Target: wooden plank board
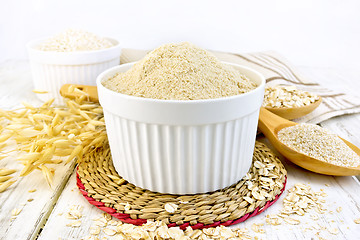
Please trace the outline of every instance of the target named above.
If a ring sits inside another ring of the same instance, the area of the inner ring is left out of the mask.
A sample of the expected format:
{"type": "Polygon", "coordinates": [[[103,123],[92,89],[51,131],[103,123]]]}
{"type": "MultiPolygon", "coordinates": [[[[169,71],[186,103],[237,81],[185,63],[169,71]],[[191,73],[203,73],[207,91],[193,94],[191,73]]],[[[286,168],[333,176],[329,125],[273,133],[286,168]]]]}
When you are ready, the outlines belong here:
{"type": "MultiPolygon", "coordinates": [[[[65,165],[63,164],[56,167],[53,189],[48,186],[41,172],[37,170],[25,177],[21,178],[7,190],[0,194],[0,239],[31,239],[35,237],[46,220],[64,187],[74,168],[71,164],[65,165]],[[11,211],[16,208],[23,209],[15,220],[11,221],[11,211]],[[32,189],[36,189],[36,192],[28,193],[32,189]],[[34,201],[28,202],[29,199],[34,201]]],[[[0,72],[0,109],[13,109],[19,107],[22,101],[33,103],[35,105],[41,104],[32,91],[33,88],[28,61],[10,61],[1,65],[0,72]]],[[[15,153],[4,159],[0,160],[0,168],[3,167],[21,170],[22,166],[16,162],[17,153],[15,153]]],[[[19,172],[12,175],[18,176],[19,172]]]]}
{"type": "MultiPolygon", "coordinates": [[[[296,183],[308,183],[316,192],[323,188],[327,194],[326,203],[333,214],[320,215],[317,223],[330,229],[335,227],[339,229],[340,233],[336,236],[325,231],[321,231],[321,236],[327,239],[355,239],[360,231],[360,227],[354,223],[354,219],[360,217],[360,189],[359,184],[353,177],[334,177],[321,175],[312,173],[282,159],[288,171],[288,189],[296,183]],[[338,214],[335,209],[341,205],[342,211],[338,214]],[[325,186],[327,183],[329,187],[325,186]]],[[[41,234],[39,239],[45,239],[50,236],[52,238],[60,237],[66,239],[70,237],[77,238],[86,237],[93,218],[98,217],[101,211],[90,205],[85,201],[81,195],[74,194],[75,179],[73,175],[70,182],[65,189],[41,234]],[[84,216],[82,219],[83,225],[79,228],[72,228],[66,227],[67,219],[63,217],[59,217],[58,214],[63,212],[73,204],[79,204],[84,206],[84,216]]],[[[250,230],[251,235],[255,235],[261,238],[274,239],[309,239],[315,237],[316,231],[304,230],[309,227],[314,226],[315,222],[308,215],[301,218],[301,225],[292,226],[284,223],[278,226],[264,225],[266,234],[256,234],[250,230]]],[[[352,135],[347,134],[349,129],[354,132],[357,125],[355,123],[358,119],[360,115],[355,115],[342,117],[340,122],[338,117],[325,122],[324,126],[347,138],[356,144],[358,144],[360,134],[352,135]],[[336,128],[343,121],[349,122],[349,124],[336,128]]],[[[262,214],[234,227],[238,227],[251,229],[252,223],[264,223],[265,214],[277,214],[282,207],[282,201],[285,196],[284,194],[272,207],[262,214]]],[[[331,79],[332,73],[326,71],[319,75],[312,75],[319,72],[308,71],[309,75],[316,78],[318,80],[331,79]]],[[[102,234],[101,237],[106,235],[102,234]]]]}
{"type": "Polygon", "coordinates": [[[89,235],[89,229],[93,224],[93,219],[97,218],[101,216],[103,212],[94,206],[90,205],[87,201],[81,194],[76,185],[76,181],[75,174],[72,174],[70,180],[66,186],[52,212],[49,218],[47,223],[44,227],[39,236],[38,240],[57,239],[80,239],[84,238],[89,235]],[[82,223],[80,228],[76,228],[65,226],[75,220],[70,220],[66,218],[66,214],[72,205],[78,205],[84,207],[83,212],[83,217],[80,219],[82,223]]]}
{"type": "MultiPolygon", "coordinates": [[[[252,231],[251,227],[253,223],[265,223],[265,216],[268,214],[278,214],[282,206],[282,202],[286,193],[271,207],[263,213],[233,227],[248,228],[250,236],[256,236],[261,238],[286,240],[291,239],[309,239],[315,236],[317,231],[304,230],[316,224],[329,228],[339,228],[340,232],[335,239],[355,239],[360,230],[360,226],[355,224],[353,220],[360,216],[360,211],[359,207],[360,199],[360,188],[358,183],[351,177],[333,177],[312,173],[296,166],[282,159],[288,171],[288,182],[287,189],[291,188],[294,184],[299,183],[309,184],[315,192],[323,189],[327,194],[325,206],[334,213],[332,214],[318,214],[314,211],[316,215],[319,215],[319,220],[315,221],[311,219],[309,214],[297,218],[302,221],[300,225],[290,225],[283,222],[280,226],[274,226],[265,224],[264,227],[266,234],[258,234],[252,231]],[[342,206],[342,211],[338,214],[335,209],[342,206]],[[325,186],[327,183],[329,187],[325,186]]],[[[89,229],[94,223],[93,219],[101,216],[102,211],[89,204],[76,188],[75,174],[73,174],[53,210],[46,225],[40,234],[39,240],[52,239],[72,239],[82,239],[89,235],[89,229]],[[84,207],[81,227],[77,228],[72,228],[65,225],[72,222],[64,216],[72,205],[80,205],[84,207]]],[[[320,236],[326,239],[332,239],[336,237],[323,229],[320,236]]],[[[103,233],[97,237],[107,237],[103,233]]],[[[261,140],[268,144],[267,140],[261,140]]]]}
{"type": "MultiPolygon", "coordinates": [[[[40,171],[36,171],[25,177],[21,178],[7,190],[0,194],[0,202],[1,206],[0,215],[0,239],[31,239],[36,236],[43,223],[45,223],[48,216],[61,193],[66,183],[74,168],[74,165],[69,164],[65,166],[63,165],[57,166],[54,181],[53,190],[48,186],[41,172],[40,171]],[[11,220],[11,212],[14,208],[22,209],[19,215],[13,220],[11,220]],[[35,192],[30,192],[28,191],[36,188],[35,192]]],[[[0,166],[6,165],[8,168],[20,170],[18,164],[14,161],[15,157],[14,155],[1,161],[0,166]]]]}
{"type": "MultiPolygon", "coordinates": [[[[57,169],[55,180],[54,190],[49,189],[40,172],[35,172],[18,182],[7,191],[0,195],[0,239],[35,239],[40,232],[39,239],[56,239],[60,237],[64,239],[80,239],[88,234],[89,228],[92,224],[92,219],[100,215],[101,211],[87,203],[75,187],[75,178],[72,166],[62,166],[57,169]],[[65,213],[73,205],[84,205],[84,214],[80,228],[65,227],[69,220],[57,214],[65,213]],[[15,221],[10,221],[11,210],[15,208],[24,208],[15,221]],[[34,188],[38,190],[33,193],[28,193],[27,191],[34,188]],[[26,201],[31,198],[36,199],[30,203],[26,201]],[[72,174],[69,182],[66,177],[72,174]],[[27,205],[22,206],[23,202],[27,205]],[[39,231],[44,226],[43,230],[39,231]]],[[[360,189],[359,182],[350,177],[330,177],[311,173],[283,160],[289,173],[288,188],[299,182],[308,183],[316,190],[323,188],[329,196],[325,199],[335,213],[320,217],[318,222],[327,227],[338,227],[340,231],[339,235],[324,234],[325,239],[356,239],[360,231],[360,225],[355,225],[353,220],[360,217],[360,189]],[[335,210],[339,205],[344,209],[338,214],[335,210]],[[331,187],[325,187],[326,182],[331,187]]],[[[0,72],[0,108],[13,108],[23,101],[39,103],[32,91],[32,85],[28,63],[24,61],[11,61],[1,65],[0,72]]],[[[359,71],[347,71],[341,72],[331,69],[304,68],[299,69],[315,81],[332,86],[340,85],[344,91],[355,94],[360,86],[357,78],[359,71]]],[[[272,239],[309,239],[315,237],[315,231],[302,232],[305,227],[313,224],[312,220],[307,217],[300,217],[302,225],[295,226],[284,224],[278,226],[264,225],[266,234],[256,234],[250,230],[251,235],[256,235],[261,238],[272,239]]],[[[359,126],[360,114],[336,118],[323,122],[322,125],[338,133],[360,147],[360,137],[359,126]]],[[[252,223],[263,223],[266,214],[277,213],[282,206],[283,195],[280,200],[264,213],[236,226],[241,227],[251,228],[252,223]]],[[[1,160],[0,166],[19,167],[14,161],[14,155],[10,158],[1,160]]]]}

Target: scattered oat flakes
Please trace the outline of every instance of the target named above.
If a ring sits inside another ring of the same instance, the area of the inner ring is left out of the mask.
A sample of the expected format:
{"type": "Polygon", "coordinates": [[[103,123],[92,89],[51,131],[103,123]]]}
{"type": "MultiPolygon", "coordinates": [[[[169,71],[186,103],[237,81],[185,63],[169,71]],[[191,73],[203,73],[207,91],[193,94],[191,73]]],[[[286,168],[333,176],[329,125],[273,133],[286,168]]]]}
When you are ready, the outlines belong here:
{"type": "Polygon", "coordinates": [[[264,194],[261,192],[260,191],[258,188],[259,187],[255,187],[252,191],[252,193],[251,191],[253,197],[258,200],[264,200],[265,198],[264,194]]]}
{"type": "Polygon", "coordinates": [[[80,219],[82,216],[83,206],[78,205],[74,205],[70,207],[69,211],[66,215],[66,218],[69,219],[74,219],[72,220],[80,219]]]}
{"type": "Polygon", "coordinates": [[[272,225],[274,226],[279,225],[283,222],[282,221],[277,215],[266,215],[266,219],[265,220],[267,224],[272,225]]]}
{"type": "MultiPolygon", "coordinates": [[[[117,226],[119,221],[114,220],[110,220],[108,223],[108,225],[113,226],[117,226]]],[[[121,221],[120,222],[121,224],[121,221]]]]}
{"type": "Polygon", "coordinates": [[[18,216],[22,210],[23,209],[15,208],[11,211],[11,215],[14,216],[18,216]]]}
{"type": "Polygon", "coordinates": [[[120,225],[116,227],[117,231],[117,232],[122,233],[126,234],[125,235],[129,234],[133,232],[135,228],[135,226],[131,224],[123,224],[121,225],[120,225]]]}
{"type": "Polygon", "coordinates": [[[289,224],[293,225],[297,225],[300,224],[300,220],[293,218],[289,217],[285,217],[287,218],[284,218],[284,221],[289,224]]]}
{"type": "Polygon", "coordinates": [[[102,217],[100,218],[95,219],[95,223],[94,224],[100,227],[106,227],[108,222],[105,218],[102,217]]]}
{"type": "Polygon", "coordinates": [[[321,189],[322,193],[321,194],[322,197],[327,197],[328,196],[327,193],[323,192],[324,190],[325,189],[321,189]]]}
{"type": "Polygon", "coordinates": [[[95,225],[95,226],[90,227],[89,232],[91,235],[97,235],[101,232],[101,228],[99,226],[95,225]]]}
{"type": "Polygon", "coordinates": [[[296,214],[301,216],[313,209],[319,213],[324,213],[326,210],[320,201],[324,200],[319,198],[323,196],[318,192],[314,192],[309,185],[302,184],[297,182],[292,188],[288,190],[288,194],[283,201],[284,206],[280,213],[284,215],[296,214]]]}
{"type": "Polygon", "coordinates": [[[254,202],[254,199],[246,196],[242,198],[244,199],[244,200],[251,204],[254,202]]]}
{"type": "Polygon", "coordinates": [[[94,236],[85,236],[85,237],[81,239],[83,240],[100,240],[98,237],[94,236]]]}
{"type": "Polygon", "coordinates": [[[166,203],[164,206],[165,210],[169,213],[174,213],[177,209],[178,207],[179,206],[173,203],[166,203]]]}
{"type": "Polygon", "coordinates": [[[103,231],[106,235],[111,236],[115,235],[117,231],[114,230],[109,228],[104,228],[103,231]]]}
{"type": "Polygon", "coordinates": [[[339,229],[337,228],[330,228],[332,229],[328,229],[329,233],[334,234],[332,235],[337,235],[339,233],[339,229]]]}
{"type": "Polygon", "coordinates": [[[169,228],[168,231],[168,232],[170,236],[170,238],[175,239],[179,239],[184,236],[184,232],[178,227],[171,227],[173,228],[169,228]]]}
{"type": "Polygon", "coordinates": [[[155,231],[157,227],[156,223],[151,221],[147,221],[147,223],[142,226],[144,230],[149,232],[153,232],[155,231]]]}
{"type": "Polygon", "coordinates": [[[112,216],[109,214],[104,212],[103,214],[102,212],[102,217],[108,221],[112,220],[112,216]]]}
{"type": "Polygon", "coordinates": [[[26,201],[31,202],[35,199],[31,198],[26,201]]]}
{"type": "Polygon", "coordinates": [[[252,230],[257,233],[265,233],[265,230],[261,227],[265,224],[261,223],[259,224],[253,223],[251,227],[252,230]]]}
{"type": "Polygon", "coordinates": [[[27,192],[31,193],[36,192],[38,190],[36,189],[32,189],[27,192]]]}
{"type": "Polygon", "coordinates": [[[75,228],[76,227],[80,227],[81,225],[81,221],[79,220],[75,220],[77,221],[73,221],[67,224],[66,225],[66,226],[75,228]]]}
{"type": "Polygon", "coordinates": [[[360,218],[356,218],[358,219],[354,219],[354,223],[356,224],[360,224],[360,218]]]}
{"type": "Polygon", "coordinates": [[[125,212],[126,211],[129,211],[131,207],[129,203],[126,203],[124,207],[125,212]]]}

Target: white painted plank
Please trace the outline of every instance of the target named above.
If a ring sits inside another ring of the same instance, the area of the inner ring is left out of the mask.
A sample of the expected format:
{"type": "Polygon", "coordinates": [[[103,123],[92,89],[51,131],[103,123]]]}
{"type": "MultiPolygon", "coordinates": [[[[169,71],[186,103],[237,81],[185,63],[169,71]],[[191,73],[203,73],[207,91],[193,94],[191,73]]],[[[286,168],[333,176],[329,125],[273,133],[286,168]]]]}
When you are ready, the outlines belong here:
{"type": "MultiPolygon", "coordinates": [[[[46,219],[54,204],[62,191],[63,188],[74,167],[69,164],[65,166],[63,165],[57,166],[54,181],[53,190],[48,186],[41,172],[40,171],[36,171],[25,177],[21,178],[7,190],[0,194],[0,202],[1,206],[0,215],[0,239],[31,239],[32,236],[37,234],[42,222],[46,219]],[[11,211],[15,208],[21,208],[22,210],[15,220],[11,221],[11,211]],[[32,189],[36,189],[36,192],[31,193],[27,192],[32,189]],[[33,199],[33,201],[28,202],[29,199],[33,199]]],[[[14,156],[4,159],[0,162],[0,166],[6,166],[12,169],[19,169],[18,164],[14,162],[14,156]]]]}
{"type": "MultiPolygon", "coordinates": [[[[339,228],[340,233],[335,236],[326,231],[321,231],[321,236],[327,239],[356,239],[360,230],[360,225],[356,225],[353,220],[360,216],[360,210],[359,206],[360,200],[360,189],[359,184],[350,177],[333,177],[312,173],[296,166],[282,159],[288,171],[288,179],[287,190],[297,183],[302,183],[309,184],[315,192],[323,189],[327,194],[325,206],[335,213],[319,215],[320,220],[314,221],[323,226],[334,228],[339,228]],[[339,213],[336,212],[336,208],[341,206],[343,210],[339,213]],[[329,183],[329,187],[324,185],[329,183]]],[[[102,212],[94,206],[90,205],[79,192],[76,187],[75,175],[73,175],[64,190],[39,237],[39,240],[52,239],[80,239],[88,236],[89,229],[93,223],[93,219],[100,216],[102,212]],[[83,224],[78,228],[65,227],[71,220],[66,219],[64,215],[72,205],[80,205],[84,207],[84,215],[81,220],[83,224]],[[62,212],[64,214],[59,216],[62,212]]],[[[265,224],[264,227],[266,234],[257,234],[250,230],[253,223],[265,223],[265,216],[268,214],[278,214],[282,206],[282,202],[286,192],[276,203],[263,213],[242,223],[236,225],[233,227],[248,228],[251,236],[257,236],[261,238],[286,240],[293,239],[311,239],[317,231],[311,231],[303,232],[305,228],[313,226],[314,222],[309,216],[309,214],[297,218],[301,220],[301,224],[295,226],[284,223],[278,226],[274,226],[265,224]]],[[[101,234],[100,237],[107,235],[101,234]]],[[[268,144],[267,140],[263,140],[268,144]]]]}
{"type": "MultiPolygon", "coordinates": [[[[87,235],[90,226],[93,218],[98,216],[102,213],[96,207],[89,205],[76,188],[74,174],[68,183],[65,178],[68,167],[57,169],[55,182],[58,187],[56,191],[51,191],[43,180],[40,172],[35,172],[30,176],[25,178],[16,185],[11,187],[10,190],[0,195],[1,208],[0,213],[0,239],[29,239],[34,238],[38,230],[46,220],[46,216],[50,215],[38,239],[56,239],[60,236],[64,239],[79,239],[87,235]],[[73,229],[65,226],[69,221],[63,216],[57,215],[67,211],[72,204],[79,204],[84,206],[84,215],[82,219],[83,225],[79,228],[73,229]],[[11,210],[19,207],[21,203],[25,202],[29,198],[35,198],[33,202],[27,204],[16,220],[11,223],[9,219],[11,210]],[[37,192],[31,194],[26,191],[31,188],[38,188],[37,192]],[[67,182],[66,188],[62,191],[61,186],[67,182]],[[55,200],[61,192],[60,198],[56,201],[55,200]],[[51,205],[56,203],[55,208],[51,205]]],[[[316,191],[323,187],[328,194],[327,201],[333,210],[341,205],[344,210],[340,213],[335,213],[327,218],[323,216],[319,221],[328,226],[332,224],[342,231],[336,236],[327,234],[325,239],[356,239],[360,232],[360,225],[355,225],[353,219],[360,217],[360,184],[350,177],[330,177],[311,173],[292,164],[285,162],[289,175],[288,188],[298,182],[309,183],[316,191]],[[329,183],[331,187],[324,187],[325,183],[329,183]]],[[[0,68],[0,108],[12,108],[23,101],[37,102],[34,94],[30,92],[32,85],[27,62],[14,61],[5,63],[5,68],[0,68]],[[16,72],[17,76],[8,74],[10,72],[16,72]]],[[[359,70],[356,75],[345,71],[341,74],[331,69],[300,68],[305,74],[316,81],[336,87],[340,82],[345,84],[341,85],[345,90],[356,94],[358,86],[354,89],[345,85],[355,86],[359,70]]],[[[300,217],[302,224],[308,221],[308,224],[297,226],[283,224],[279,226],[273,226],[265,225],[266,234],[257,234],[260,238],[273,239],[309,239],[315,237],[313,232],[302,233],[302,228],[313,223],[308,217],[300,217]]],[[[360,139],[358,124],[360,119],[359,115],[354,115],[331,119],[322,124],[359,146],[360,139]]],[[[251,228],[252,223],[264,222],[265,214],[277,213],[281,207],[283,196],[280,200],[264,213],[236,226],[251,228]]],[[[4,165],[4,159],[0,163],[4,165]]]]}
{"type": "Polygon", "coordinates": [[[37,99],[36,94],[32,92],[33,88],[33,84],[31,75],[30,68],[28,61],[20,61],[13,60],[5,62],[0,65],[0,109],[13,109],[20,106],[22,102],[26,101],[27,102],[37,104],[42,103],[37,99]]]}
{"type": "Polygon", "coordinates": [[[346,69],[346,68],[337,69],[331,68],[325,68],[303,67],[297,67],[302,74],[303,75],[310,80],[318,83],[325,87],[335,90],[343,92],[355,96],[359,96],[359,92],[358,90],[360,87],[359,74],[360,70],[353,68],[346,69]]]}
{"type": "Polygon", "coordinates": [[[90,205],[77,188],[75,174],[73,174],[61,195],[50,216],[47,223],[40,234],[38,240],[57,239],[59,238],[64,239],[80,239],[85,237],[89,235],[89,229],[93,224],[93,219],[100,217],[103,212],[94,206],[90,205]],[[72,205],[79,205],[84,207],[83,213],[83,217],[80,219],[82,223],[81,227],[77,228],[67,227],[66,224],[70,223],[75,220],[70,220],[66,218],[66,214],[72,205]]]}
{"type": "MultiPolygon", "coordinates": [[[[51,211],[53,205],[56,201],[73,170],[74,166],[61,164],[57,166],[54,181],[53,190],[48,186],[41,172],[36,170],[28,176],[21,178],[7,190],[0,194],[0,239],[29,239],[37,235],[39,229],[51,211]],[[22,210],[18,217],[14,220],[10,222],[11,212],[14,208],[21,208],[22,210]],[[31,189],[37,189],[37,191],[32,193],[27,192],[31,189]],[[35,199],[28,203],[27,199],[35,199]]],[[[31,79],[29,65],[27,61],[9,61],[2,64],[0,68],[0,108],[5,109],[13,109],[18,107],[23,100],[38,105],[42,102],[36,99],[36,95],[32,92],[33,86],[31,79]]],[[[21,170],[22,166],[16,160],[17,152],[0,161],[0,167],[21,170]]],[[[19,176],[19,172],[13,175],[19,176]]]]}

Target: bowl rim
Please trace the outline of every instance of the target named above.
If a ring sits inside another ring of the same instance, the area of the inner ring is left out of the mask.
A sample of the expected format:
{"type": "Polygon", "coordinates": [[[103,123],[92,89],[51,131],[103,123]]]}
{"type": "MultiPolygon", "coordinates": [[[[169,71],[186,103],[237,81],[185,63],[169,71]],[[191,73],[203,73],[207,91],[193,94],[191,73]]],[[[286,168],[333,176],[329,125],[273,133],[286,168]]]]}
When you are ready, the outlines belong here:
{"type": "MultiPolygon", "coordinates": [[[[246,70],[251,72],[257,76],[262,81],[255,88],[245,93],[217,98],[202,99],[188,100],[180,100],[172,99],[168,100],[164,99],[157,99],[151,98],[141,97],[130,95],[125,94],[114,91],[105,87],[102,83],[103,80],[110,75],[115,75],[116,73],[125,72],[117,70],[131,66],[132,66],[138,62],[133,62],[127,63],[112,67],[106,70],[99,75],[96,80],[97,87],[101,89],[111,95],[124,98],[124,99],[135,100],[146,102],[161,103],[185,104],[208,103],[216,102],[229,101],[236,99],[248,97],[246,96],[251,95],[265,87],[266,80],[264,76],[260,73],[252,68],[243,65],[222,61],[220,61],[224,64],[230,65],[235,67],[239,67],[246,70]]],[[[251,78],[247,77],[253,82],[251,78]]]]}

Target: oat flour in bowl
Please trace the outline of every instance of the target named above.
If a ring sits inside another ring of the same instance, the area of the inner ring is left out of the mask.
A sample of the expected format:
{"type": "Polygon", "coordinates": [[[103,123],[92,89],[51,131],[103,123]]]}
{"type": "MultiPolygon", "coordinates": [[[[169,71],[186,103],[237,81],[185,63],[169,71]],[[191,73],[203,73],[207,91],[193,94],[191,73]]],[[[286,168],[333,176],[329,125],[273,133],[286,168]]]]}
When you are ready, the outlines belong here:
{"type": "Polygon", "coordinates": [[[170,100],[186,100],[209,99],[238,95],[255,89],[256,85],[234,68],[226,65],[219,61],[213,54],[190,43],[184,42],[185,43],[163,45],[147,54],[144,58],[135,64],[131,69],[124,73],[120,73],[104,81],[103,85],[107,88],[120,93],[135,96],[147,98],[170,100]]]}

